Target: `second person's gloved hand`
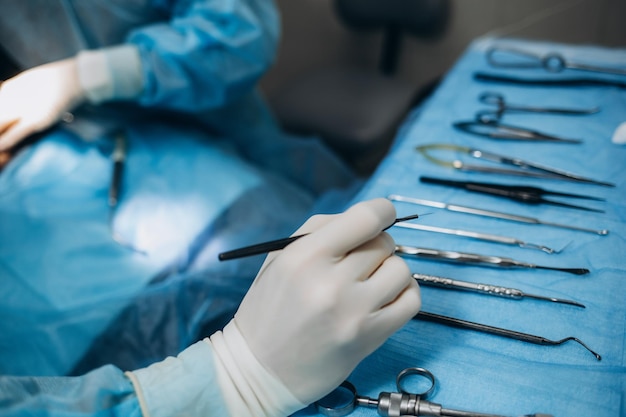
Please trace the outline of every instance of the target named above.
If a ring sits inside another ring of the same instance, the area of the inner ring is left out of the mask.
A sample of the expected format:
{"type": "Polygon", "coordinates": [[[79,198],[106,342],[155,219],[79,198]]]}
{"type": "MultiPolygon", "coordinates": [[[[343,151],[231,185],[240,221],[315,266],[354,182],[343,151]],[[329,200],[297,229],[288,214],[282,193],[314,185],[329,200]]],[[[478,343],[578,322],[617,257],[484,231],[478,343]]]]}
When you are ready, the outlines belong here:
{"type": "Polygon", "coordinates": [[[395,221],[395,211],[392,204],[383,198],[356,205],[340,215],[312,217],[295,234],[311,233],[277,253],[269,255],[234,318],[224,329],[211,337],[218,368],[218,378],[231,414],[273,416],[289,414],[327,394],[345,379],[360,362],[417,313],[421,305],[419,290],[404,261],[393,255],[395,246],[392,237],[381,231],[395,221]]]}
{"type": "Polygon", "coordinates": [[[63,114],[71,110],[84,100],[84,92],[78,80],[76,60],[72,58],[39,66],[21,73],[0,85],[0,151],[7,150],[18,143],[29,135],[43,130],[60,120],[63,114]]]}
{"type": "Polygon", "coordinates": [[[8,150],[30,135],[42,131],[60,121],[64,115],[86,101],[96,104],[111,100],[124,100],[136,98],[142,92],[143,82],[139,53],[136,47],[129,45],[124,45],[91,51],[83,51],[74,57],[41,65],[25,71],[0,84],[0,152],[8,150]]]}

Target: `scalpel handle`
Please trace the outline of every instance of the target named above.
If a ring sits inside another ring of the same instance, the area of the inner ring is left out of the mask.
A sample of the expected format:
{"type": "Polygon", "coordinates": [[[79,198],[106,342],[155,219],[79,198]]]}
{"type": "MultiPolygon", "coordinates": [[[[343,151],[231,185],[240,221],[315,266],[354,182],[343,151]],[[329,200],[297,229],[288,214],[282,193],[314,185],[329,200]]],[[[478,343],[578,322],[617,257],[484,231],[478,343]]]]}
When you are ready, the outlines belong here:
{"type": "Polygon", "coordinates": [[[448,278],[416,273],[411,275],[421,284],[445,288],[476,292],[484,294],[516,299],[523,299],[524,294],[521,290],[499,286],[456,280],[448,278]]]}

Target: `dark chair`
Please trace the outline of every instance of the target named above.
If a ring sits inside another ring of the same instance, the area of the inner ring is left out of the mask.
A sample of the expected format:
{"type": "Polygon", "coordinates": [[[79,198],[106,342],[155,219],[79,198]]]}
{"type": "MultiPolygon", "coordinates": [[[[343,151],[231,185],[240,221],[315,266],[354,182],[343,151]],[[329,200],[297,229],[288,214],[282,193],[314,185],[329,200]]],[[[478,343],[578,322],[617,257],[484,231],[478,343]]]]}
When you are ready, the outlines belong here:
{"type": "Polygon", "coordinates": [[[349,28],[358,31],[383,30],[384,37],[379,60],[379,68],[334,68],[321,70],[293,80],[270,97],[270,102],[278,118],[285,129],[294,133],[318,135],[362,176],[370,174],[387,152],[398,126],[408,112],[433,85],[419,87],[394,77],[401,50],[402,37],[406,35],[424,38],[434,38],[444,31],[449,14],[449,0],[334,0],[335,11],[340,21],[349,28]]]}

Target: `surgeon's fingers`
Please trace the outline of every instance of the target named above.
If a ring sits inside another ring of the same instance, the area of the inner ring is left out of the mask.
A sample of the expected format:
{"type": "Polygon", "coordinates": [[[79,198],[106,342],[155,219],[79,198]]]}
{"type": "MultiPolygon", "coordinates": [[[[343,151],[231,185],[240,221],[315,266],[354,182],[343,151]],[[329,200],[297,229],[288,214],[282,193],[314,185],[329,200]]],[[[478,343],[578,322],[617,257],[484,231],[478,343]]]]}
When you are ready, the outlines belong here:
{"type": "Polygon", "coordinates": [[[400,293],[415,281],[411,276],[408,266],[404,260],[397,256],[393,255],[386,258],[381,264],[379,268],[364,282],[360,289],[363,301],[368,303],[372,311],[376,311],[394,302],[400,293]]]}
{"type": "MultiPolygon", "coordinates": [[[[14,121],[12,124],[8,125],[2,133],[0,133],[0,151],[5,151],[13,147],[31,134],[37,132],[36,126],[29,124],[22,123],[19,121],[14,121]]],[[[0,129],[1,132],[1,126],[0,129]]]]}
{"type": "Polygon", "coordinates": [[[395,219],[395,209],[392,203],[386,199],[380,198],[356,204],[343,213],[337,216],[326,225],[310,235],[309,243],[323,249],[328,256],[341,257],[376,236],[384,229],[391,225],[395,219]]]}
{"type": "Polygon", "coordinates": [[[395,249],[395,243],[392,237],[388,234],[383,232],[356,248],[343,258],[342,258],[338,264],[343,276],[350,277],[354,280],[366,280],[378,269],[384,261],[392,255],[395,249]]]}
{"type": "Polygon", "coordinates": [[[410,280],[407,284],[397,295],[396,298],[386,304],[378,310],[372,313],[370,319],[371,331],[378,329],[379,334],[383,336],[391,334],[405,324],[409,320],[415,316],[419,311],[421,307],[421,296],[419,286],[415,280],[410,280]],[[387,333],[390,329],[391,333],[387,333]]]}

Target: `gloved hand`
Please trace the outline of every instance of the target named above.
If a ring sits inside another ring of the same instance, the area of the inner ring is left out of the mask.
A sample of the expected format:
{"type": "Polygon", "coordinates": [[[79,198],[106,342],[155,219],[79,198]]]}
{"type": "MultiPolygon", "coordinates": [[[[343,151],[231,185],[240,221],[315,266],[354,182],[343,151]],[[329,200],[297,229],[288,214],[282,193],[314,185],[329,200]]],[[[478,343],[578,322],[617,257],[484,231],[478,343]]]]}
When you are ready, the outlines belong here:
{"type": "Polygon", "coordinates": [[[25,71],[6,81],[0,85],[0,153],[14,146],[31,134],[41,131],[60,121],[62,117],[86,100],[94,104],[109,100],[134,98],[142,91],[143,83],[139,53],[136,47],[129,44],[92,51],[82,51],[75,57],[38,66],[25,71]]]}
{"type": "Polygon", "coordinates": [[[344,213],[332,216],[313,216],[295,234],[311,233],[294,242],[281,251],[269,255],[232,321],[224,329],[211,337],[218,370],[218,378],[231,415],[253,415],[272,416],[289,414],[324,396],[342,382],[361,361],[418,312],[421,304],[419,289],[405,262],[393,254],[395,246],[392,238],[382,231],[396,220],[394,206],[384,198],[356,204],[344,213]]]}
{"type": "Polygon", "coordinates": [[[10,148],[29,135],[45,129],[60,120],[65,113],[72,109],[84,100],[84,93],[78,81],[76,60],[72,58],[39,66],[23,72],[0,85],[0,151],[10,148]]]}

